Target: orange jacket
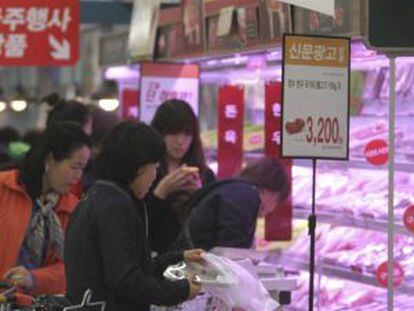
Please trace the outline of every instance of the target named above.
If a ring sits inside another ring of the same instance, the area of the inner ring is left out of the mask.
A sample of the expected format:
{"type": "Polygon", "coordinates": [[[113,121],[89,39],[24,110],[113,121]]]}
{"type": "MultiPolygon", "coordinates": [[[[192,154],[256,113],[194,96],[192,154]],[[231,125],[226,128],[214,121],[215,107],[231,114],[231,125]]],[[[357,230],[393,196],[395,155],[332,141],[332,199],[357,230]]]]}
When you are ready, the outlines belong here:
{"type": "MultiPolygon", "coordinates": [[[[0,172],[0,280],[2,280],[4,273],[15,266],[24,240],[26,229],[30,221],[34,202],[18,182],[18,171],[7,171],[5,172],[0,172]]],[[[65,293],[66,289],[66,282],[63,261],[48,253],[44,267],[31,271],[36,283],[36,287],[33,292],[35,295],[40,294],[56,294],[65,293]]],[[[78,201],[72,194],[62,195],[58,205],[56,212],[65,232],[70,216],[74,209],[78,201]]]]}

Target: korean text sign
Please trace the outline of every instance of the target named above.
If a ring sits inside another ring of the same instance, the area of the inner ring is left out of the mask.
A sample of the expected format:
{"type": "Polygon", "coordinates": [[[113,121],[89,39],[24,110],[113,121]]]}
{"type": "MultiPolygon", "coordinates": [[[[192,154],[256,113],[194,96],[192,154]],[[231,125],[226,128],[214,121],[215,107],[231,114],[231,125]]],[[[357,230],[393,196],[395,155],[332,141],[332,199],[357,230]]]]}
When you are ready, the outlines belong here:
{"type": "Polygon", "coordinates": [[[158,63],[144,62],[141,65],[140,92],[140,120],[147,123],[150,123],[159,105],[163,102],[170,99],[180,99],[189,103],[193,109],[196,115],[198,115],[199,89],[199,69],[198,65],[188,64],[158,63]]]}
{"type": "Polygon", "coordinates": [[[234,176],[242,167],[243,153],[243,134],[244,112],[244,90],[242,86],[227,85],[219,87],[218,118],[218,148],[217,152],[218,168],[218,174],[219,178],[226,178],[234,176]]]}
{"type": "Polygon", "coordinates": [[[297,158],[348,159],[349,149],[348,145],[349,137],[349,100],[350,40],[346,38],[335,38],[294,35],[285,35],[283,51],[283,94],[282,117],[282,156],[297,158]]]}
{"type": "Polygon", "coordinates": [[[32,1],[26,0],[2,0],[0,3],[0,65],[5,66],[63,66],[72,65],[77,62],[79,55],[79,0],[61,0],[57,1],[43,0],[32,1]]]}

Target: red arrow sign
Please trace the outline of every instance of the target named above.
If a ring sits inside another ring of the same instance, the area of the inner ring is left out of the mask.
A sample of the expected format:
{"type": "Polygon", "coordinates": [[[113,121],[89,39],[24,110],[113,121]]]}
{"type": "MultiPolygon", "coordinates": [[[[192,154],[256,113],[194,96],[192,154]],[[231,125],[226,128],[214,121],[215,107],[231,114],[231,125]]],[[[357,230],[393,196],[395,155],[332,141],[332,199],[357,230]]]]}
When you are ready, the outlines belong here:
{"type": "Polygon", "coordinates": [[[57,1],[43,0],[31,1],[33,0],[0,0],[0,66],[61,66],[72,65],[77,62],[79,55],[79,0],[61,0],[57,1]]]}

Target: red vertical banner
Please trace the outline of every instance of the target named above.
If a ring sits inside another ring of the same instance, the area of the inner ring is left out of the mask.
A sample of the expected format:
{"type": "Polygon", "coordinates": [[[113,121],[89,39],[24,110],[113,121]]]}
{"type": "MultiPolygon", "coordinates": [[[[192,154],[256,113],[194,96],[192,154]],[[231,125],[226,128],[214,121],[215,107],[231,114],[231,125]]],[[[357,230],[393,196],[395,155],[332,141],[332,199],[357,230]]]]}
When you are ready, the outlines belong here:
{"type": "Polygon", "coordinates": [[[138,89],[130,88],[124,88],[123,90],[122,88],[121,99],[121,109],[122,119],[137,119],[138,117],[139,105],[139,91],[138,89]]]}
{"type": "MultiPolygon", "coordinates": [[[[281,113],[282,109],[281,102],[281,82],[275,81],[270,81],[265,83],[265,155],[268,157],[280,158],[280,153],[281,113]]],[[[281,241],[290,240],[292,237],[292,201],[289,197],[289,200],[278,205],[272,213],[266,215],[265,222],[265,236],[266,240],[277,240],[281,241]]],[[[282,161],[288,174],[291,185],[292,185],[292,161],[287,159],[282,161]]]]}
{"type": "Polygon", "coordinates": [[[231,86],[227,85],[219,88],[218,122],[218,149],[217,153],[218,165],[218,178],[224,178],[231,177],[241,169],[243,157],[243,134],[244,112],[244,88],[240,86],[231,86]]]}

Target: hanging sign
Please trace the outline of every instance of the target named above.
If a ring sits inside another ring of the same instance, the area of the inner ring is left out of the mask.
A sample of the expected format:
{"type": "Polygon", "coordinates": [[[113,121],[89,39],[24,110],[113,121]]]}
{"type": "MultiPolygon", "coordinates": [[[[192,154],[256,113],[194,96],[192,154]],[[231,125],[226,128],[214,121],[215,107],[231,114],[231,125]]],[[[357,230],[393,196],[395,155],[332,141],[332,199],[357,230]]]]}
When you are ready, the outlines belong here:
{"type": "Polygon", "coordinates": [[[332,159],[343,160],[348,159],[349,151],[349,89],[350,67],[350,38],[340,38],[294,35],[285,35],[283,50],[283,94],[282,117],[282,156],[296,158],[332,159]]]}
{"type": "Polygon", "coordinates": [[[218,123],[218,148],[217,152],[218,166],[218,174],[219,178],[226,178],[234,176],[242,167],[243,151],[243,133],[244,111],[244,89],[239,86],[232,86],[228,85],[219,87],[218,123]]]}
{"type": "MultiPolygon", "coordinates": [[[[281,92],[282,86],[280,81],[270,81],[265,83],[265,153],[266,157],[280,158],[280,144],[281,116],[281,92]]],[[[284,202],[279,203],[270,214],[265,215],[265,236],[266,240],[273,240],[284,241],[292,239],[292,201],[289,199],[284,202]]],[[[288,159],[281,160],[289,177],[290,184],[292,182],[292,160],[288,159]]]]}
{"type": "Polygon", "coordinates": [[[75,64],[79,56],[79,0],[62,0],[58,1],[42,0],[33,1],[23,0],[2,0],[0,3],[0,66],[66,66],[75,64]]]}
{"type": "Polygon", "coordinates": [[[199,87],[199,65],[189,64],[158,63],[146,62],[141,63],[140,88],[140,120],[147,123],[150,123],[156,110],[161,103],[170,99],[180,99],[189,103],[193,109],[196,115],[198,115],[199,87]]]}

